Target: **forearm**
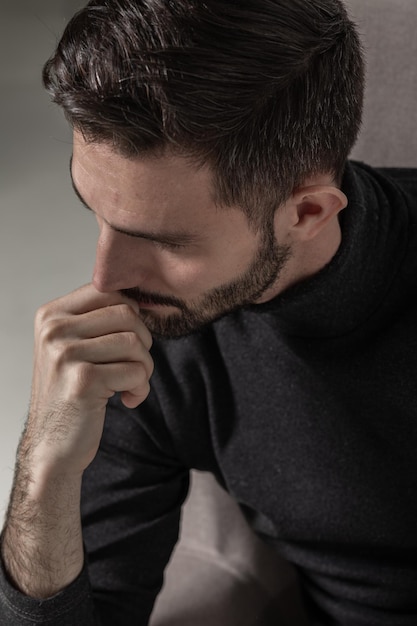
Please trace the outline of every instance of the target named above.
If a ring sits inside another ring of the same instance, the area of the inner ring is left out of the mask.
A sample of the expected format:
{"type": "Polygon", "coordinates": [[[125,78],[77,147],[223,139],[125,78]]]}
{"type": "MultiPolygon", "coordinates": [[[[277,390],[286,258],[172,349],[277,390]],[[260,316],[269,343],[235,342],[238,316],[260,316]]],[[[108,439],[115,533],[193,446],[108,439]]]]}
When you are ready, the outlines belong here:
{"type": "Polygon", "coordinates": [[[70,625],[97,623],[95,607],[89,590],[87,572],[81,577],[84,558],[80,506],[82,476],[95,457],[100,444],[108,399],[120,392],[125,406],[136,407],[147,397],[154,364],[149,352],[153,339],[138,315],[138,306],[119,294],[101,294],[90,284],[39,309],[35,323],[34,367],[31,402],[27,424],[19,448],[13,489],[2,538],[2,564],[0,582],[3,586],[3,600],[0,606],[0,622],[9,609],[30,622],[45,623],[31,618],[55,599],[60,611],[66,612],[70,625]],[[73,593],[80,583],[84,595],[74,599],[73,593]],[[17,608],[28,603],[32,606],[27,614],[17,608]]]}
{"type": "Polygon", "coordinates": [[[68,586],[81,572],[83,564],[83,548],[80,515],[80,503],[81,475],[70,475],[59,472],[41,463],[35,466],[26,459],[19,459],[17,466],[13,490],[2,537],[2,558],[9,577],[14,586],[23,593],[34,598],[48,598],[68,586]]]}

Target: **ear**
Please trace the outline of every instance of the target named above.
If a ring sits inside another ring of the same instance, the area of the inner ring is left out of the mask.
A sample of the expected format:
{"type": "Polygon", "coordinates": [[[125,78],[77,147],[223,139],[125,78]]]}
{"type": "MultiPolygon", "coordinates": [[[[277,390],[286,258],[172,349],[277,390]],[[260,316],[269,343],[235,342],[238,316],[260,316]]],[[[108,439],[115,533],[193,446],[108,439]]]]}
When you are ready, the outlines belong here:
{"type": "Polygon", "coordinates": [[[299,241],[307,241],[313,239],[336,217],[339,212],[347,206],[348,202],[346,195],[339,189],[330,185],[317,185],[300,188],[295,191],[289,201],[289,205],[292,223],[291,229],[293,238],[299,241]]]}

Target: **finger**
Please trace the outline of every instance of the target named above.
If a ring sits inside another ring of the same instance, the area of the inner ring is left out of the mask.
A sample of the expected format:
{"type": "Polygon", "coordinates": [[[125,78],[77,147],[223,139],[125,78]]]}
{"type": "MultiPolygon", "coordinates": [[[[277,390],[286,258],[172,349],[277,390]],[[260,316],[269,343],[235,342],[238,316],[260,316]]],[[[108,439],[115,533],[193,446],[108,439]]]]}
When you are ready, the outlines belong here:
{"type": "Polygon", "coordinates": [[[145,396],[137,396],[128,391],[121,392],[121,398],[122,402],[126,407],[131,409],[135,408],[144,401],[149,394],[150,390],[150,386],[144,390],[145,396]]]}
{"type": "Polygon", "coordinates": [[[105,364],[96,366],[104,385],[104,393],[106,397],[110,397],[114,393],[120,392],[127,397],[135,397],[136,406],[146,398],[150,389],[148,377],[143,364],[139,363],[118,363],[116,364],[105,364]]]}
{"type": "Polygon", "coordinates": [[[128,304],[117,304],[78,315],[66,315],[60,314],[51,316],[49,311],[44,317],[42,309],[39,312],[37,318],[39,329],[49,341],[68,339],[84,339],[99,338],[111,334],[122,332],[135,332],[149,351],[152,345],[152,336],[144,323],[128,304]]]}
{"type": "Polygon", "coordinates": [[[132,307],[137,313],[139,312],[137,303],[133,300],[125,296],[118,292],[104,293],[98,291],[93,284],[89,283],[66,295],[48,304],[51,309],[75,315],[77,315],[114,305],[125,303],[132,307]]]}
{"type": "Polygon", "coordinates": [[[97,364],[133,362],[142,363],[145,368],[148,377],[150,378],[153,372],[154,364],[149,352],[142,342],[140,337],[134,332],[121,332],[75,342],[69,343],[65,346],[65,357],[68,362],[85,362],[97,364]]]}
{"type": "Polygon", "coordinates": [[[99,337],[114,333],[130,331],[136,333],[142,341],[145,347],[149,350],[152,345],[152,336],[144,323],[128,304],[119,304],[109,306],[85,313],[76,317],[76,324],[74,324],[74,318],[70,318],[64,323],[68,325],[64,336],[76,336],[82,338],[88,338],[99,337]]]}

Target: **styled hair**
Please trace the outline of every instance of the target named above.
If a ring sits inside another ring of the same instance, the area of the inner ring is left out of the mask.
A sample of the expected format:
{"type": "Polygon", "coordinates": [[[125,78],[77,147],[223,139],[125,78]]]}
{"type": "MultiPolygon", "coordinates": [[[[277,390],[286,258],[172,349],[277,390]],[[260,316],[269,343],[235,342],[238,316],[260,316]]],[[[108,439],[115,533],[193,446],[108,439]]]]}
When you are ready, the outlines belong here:
{"type": "Polygon", "coordinates": [[[256,228],[308,178],[320,173],[331,173],[339,183],[349,153],[356,139],[361,121],[364,81],[364,64],[359,38],[341,0],[159,0],[91,0],[68,24],[54,54],[44,67],[43,81],[54,102],[62,107],[70,124],[92,142],[105,142],[125,158],[163,154],[167,149],[186,156],[198,165],[207,164],[212,168],[215,197],[218,205],[239,205],[256,228]]]}

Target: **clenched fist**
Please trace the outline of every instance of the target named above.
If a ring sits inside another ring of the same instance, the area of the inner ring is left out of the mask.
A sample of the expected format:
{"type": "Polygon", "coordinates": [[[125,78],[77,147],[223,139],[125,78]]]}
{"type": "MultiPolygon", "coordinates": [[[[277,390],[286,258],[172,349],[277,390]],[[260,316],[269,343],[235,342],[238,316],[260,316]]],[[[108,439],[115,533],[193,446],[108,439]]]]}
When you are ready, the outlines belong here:
{"type": "Polygon", "coordinates": [[[68,295],[43,306],[38,312],[35,324],[34,368],[31,404],[24,440],[28,454],[34,455],[33,461],[72,471],[83,471],[93,459],[98,449],[103,427],[106,405],[110,397],[119,391],[124,405],[132,409],[146,399],[149,392],[149,380],[153,371],[153,362],[149,352],[152,342],[151,335],[141,320],[136,303],[119,294],[101,294],[91,285],[87,285],[68,295]]]}

